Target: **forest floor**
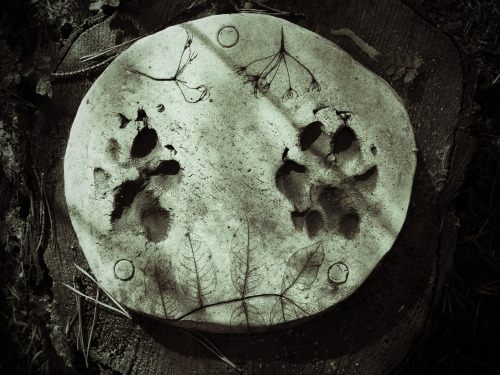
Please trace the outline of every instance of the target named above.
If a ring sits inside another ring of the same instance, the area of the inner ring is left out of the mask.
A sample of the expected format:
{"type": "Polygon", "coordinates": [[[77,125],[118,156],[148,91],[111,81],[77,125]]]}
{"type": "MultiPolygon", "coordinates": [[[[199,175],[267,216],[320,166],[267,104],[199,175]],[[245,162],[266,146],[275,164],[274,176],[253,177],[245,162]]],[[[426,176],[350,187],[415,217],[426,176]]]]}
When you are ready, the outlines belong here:
{"type": "MultiPolygon", "coordinates": [[[[474,95],[474,113],[470,114],[472,126],[467,133],[478,141],[477,151],[466,173],[465,180],[455,200],[456,211],[460,221],[459,236],[452,269],[442,301],[442,308],[437,315],[429,338],[410,355],[398,374],[494,374],[500,371],[500,256],[497,250],[500,242],[500,162],[500,3],[496,0],[415,0],[432,22],[453,39],[458,47],[463,50],[476,73],[477,83],[474,95]]],[[[0,367],[0,373],[48,373],[62,365],[53,352],[40,322],[47,318],[50,288],[42,279],[35,290],[26,283],[22,244],[24,223],[34,211],[27,187],[35,184],[19,171],[32,164],[29,160],[13,157],[21,154],[43,96],[51,96],[50,75],[51,62],[41,52],[49,41],[63,43],[73,29],[101,7],[110,8],[119,5],[120,0],[98,0],[90,10],[86,1],[56,0],[49,1],[35,0],[9,0],[0,8],[0,211],[2,226],[0,230],[0,367]]]]}

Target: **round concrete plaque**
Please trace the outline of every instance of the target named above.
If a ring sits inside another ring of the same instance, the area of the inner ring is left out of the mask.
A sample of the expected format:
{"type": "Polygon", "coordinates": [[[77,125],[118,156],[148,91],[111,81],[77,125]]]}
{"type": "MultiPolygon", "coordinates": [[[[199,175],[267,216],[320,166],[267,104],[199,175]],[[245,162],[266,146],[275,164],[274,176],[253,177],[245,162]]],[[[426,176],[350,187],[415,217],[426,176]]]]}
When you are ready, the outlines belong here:
{"type": "Polygon", "coordinates": [[[81,104],[71,130],[64,165],[66,198],[72,223],[92,271],[100,285],[131,310],[207,330],[228,331],[254,331],[307,318],[333,306],[354,292],[393,245],[406,217],[416,164],[414,137],[408,115],[400,99],[385,81],[366,69],[331,42],[290,22],[268,16],[235,14],[213,16],[169,28],[138,41],[115,60],[94,83],[81,104]]]}

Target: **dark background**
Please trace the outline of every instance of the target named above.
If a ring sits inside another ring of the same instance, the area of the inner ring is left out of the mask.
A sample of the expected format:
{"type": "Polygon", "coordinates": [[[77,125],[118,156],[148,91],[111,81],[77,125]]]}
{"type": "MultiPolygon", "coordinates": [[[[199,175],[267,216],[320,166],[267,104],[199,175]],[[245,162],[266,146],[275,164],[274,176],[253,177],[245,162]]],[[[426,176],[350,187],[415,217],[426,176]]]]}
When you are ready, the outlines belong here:
{"type": "MultiPolygon", "coordinates": [[[[449,0],[431,1],[413,1],[425,12],[429,20],[452,38],[456,44],[466,55],[476,74],[477,81],[473,99],[475,103],[473,112],[468,115],[472,125],[467,132],[478,141],[475,155],[467,171],[465,181],[456,198],[455,205],[460,221],[459,236],[452,269],[441,302],[442,307],[435,318],[427,339],[416,348],[397,372],[403,374],[495,374],[500,372],[500,255],[497,250],[500,239],[498,208],[499,202],[500,96],[500,3],[496,0],[449,0]]],[[[89,9],[89,1],[65,0],[5,1],[0,8],[0,110],[0,144],[1,148],[0,183],[0,214],[2,218],[0,260],[0,358],[0,373],[47,373],[47,369],[56,374],[65,371],[64,363],[55,356],[51,341],[43,328],[44,321],[48,319],[44,303],[32,295],[44,296],[51,286],[41,282],[37,289],[24,283],[22,251],[12,238],[16,237],[15,228],[20,231],[28,214],[30,202],[22,172],[32,164],[30,160],[17,157],[25,147],[33,128],[19,125],[21,117],[36,116],[44,96],[51,96],[50,75],[56,63],[46,57],[47,48],[54,44],[62,45],[76,27],[100,8],[107,11],[120,4],[120,0],[100,0],[89,9]]]]}

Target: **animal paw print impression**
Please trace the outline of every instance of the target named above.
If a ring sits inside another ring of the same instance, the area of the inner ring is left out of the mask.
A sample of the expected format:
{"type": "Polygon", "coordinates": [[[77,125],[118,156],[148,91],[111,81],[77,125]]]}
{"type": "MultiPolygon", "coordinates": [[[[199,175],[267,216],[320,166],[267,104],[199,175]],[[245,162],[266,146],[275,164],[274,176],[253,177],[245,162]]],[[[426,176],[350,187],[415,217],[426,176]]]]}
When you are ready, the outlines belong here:
{"type": "Polygon", "coordinates": [[[342,119],[343,123],[335,132],[329,133],[322,121],[314,121],[301,128],[297,139],[298,149],[297,156],[295,160],[288,156],[288,149],[282,166],[277,170],[275,179],[277,188],[293,206],[294,210],[290,212],[290,217],[296,230],[301,231],[305,230],[312,240],[322,232],[333,232],[349,240],[354,238],[360,232],[361,215],[360,211],[365,205],[362,201],[367,194],[372,194],[377,184],[378,172],[374,154],[377,146],[371,145],[371,158],[367,161],[361,153],[361,144],[355,132],[349,125],[349,120],[352,115],[346,112],[336,111],[337,116],[342,119]],[[357,174],[347,174],[342,167],[347,162],[356,163],[363,172],[357,174]]]}
{"type": "MultiPolygon", "coordinates": [[[[171,219],[171,214],[167,209],[163,208],[159,200],[159,192],[163,193],[173,184],[180,183],[179,175],[181,167],[178,161],[174,159],[163,160],[167,153],[163,151],[156,130],[148,123],[149,119],[144,109],[139,109],[135,123],[138,129],[130,147],[127,160],[122,166],[135,169],[137,173],[137,177],[125,180],[113,188],[113,208],[110,214],[110,221],[114,230],[120,230],[128,227],[137,229],[139,235],[143,234],[148,241],[155,243],[163,241],[168,235],[171,219]]],[[[116,149],[121,148],[116,140],[112,139],[110,143],[115,147],[109,149],[112,157],[116,149]]],[[[121,122],[120,129],[124,129],[130,121],[120,114],[121,122]]],[[[101,167],[94,170],[102,171],[101,167]]],[[[95,185],[99,185],[98,180],[95,185]]]]}

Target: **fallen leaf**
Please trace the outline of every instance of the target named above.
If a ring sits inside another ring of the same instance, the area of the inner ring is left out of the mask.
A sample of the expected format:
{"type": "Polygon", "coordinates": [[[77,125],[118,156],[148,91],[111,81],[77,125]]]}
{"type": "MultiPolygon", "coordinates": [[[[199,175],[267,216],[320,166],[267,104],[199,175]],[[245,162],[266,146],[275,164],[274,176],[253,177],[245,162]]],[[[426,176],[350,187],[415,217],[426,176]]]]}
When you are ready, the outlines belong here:
{"type": "Polygon", "coordinates": [[[43,77],[39,79],[39,80],[36,87],[36,93],[42,96],[46,95],[50,98],[52,98],[52,94],[53,94],[50,80],[47,78],[43,77]]]}
{"type": "Polygon", "coordinates": [[[415,69],[409,68],[411,69],[407,69],[407,71],[404,77],[403,81],[405,84],[410,82],[414,80],[417,77],[418,73],[417,69],[415,69]]]}
{"type": "Polygon", "coordinates": [[[389,65],[388,68],[387,68],[385,73],[390,76],[391,76],[395,73],[396,69],[396,66],[394,65],[389,65]]]}
{"type": "Polygon", "coordinates": [[[423,64],[423,60],[418,56],[413,56],[412,60],[411,65],[412,68],[417,69],[423,64]]]}
{"type": "Polygon", "coordinates": [[[403,66],[401,66],[397,68],[395,72],[391,77],[391,78],[393,81],[398,80],[402,78],[406,72],[406,68],[403,66]]]}

